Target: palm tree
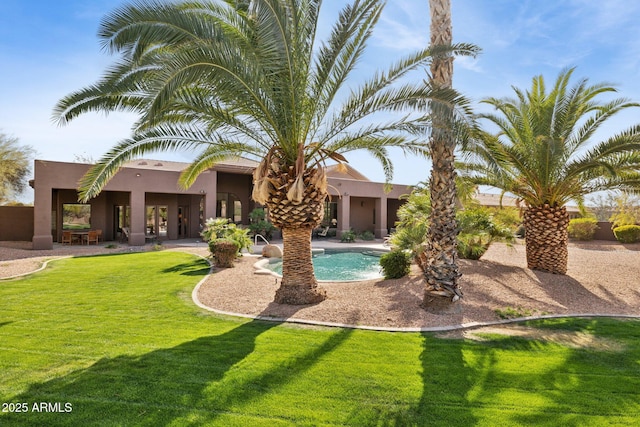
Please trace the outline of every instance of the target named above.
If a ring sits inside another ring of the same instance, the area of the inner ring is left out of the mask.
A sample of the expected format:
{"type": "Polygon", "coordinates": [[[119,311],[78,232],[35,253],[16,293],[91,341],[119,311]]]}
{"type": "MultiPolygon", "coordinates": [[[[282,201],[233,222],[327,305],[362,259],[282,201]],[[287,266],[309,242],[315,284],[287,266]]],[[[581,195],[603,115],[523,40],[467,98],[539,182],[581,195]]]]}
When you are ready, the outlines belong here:
{"type": "Polygon", "coordinates": [[[531,89],[524,91],[514,87],[516,99],[501,99],[489,98],[482,101],[496,108],[497,113],[479,115],[497,127],[497,133],[480,132],[476,144],[468,147],[470,155],[464,172],[475,184],[492,186],[519,197],[526,206],[523,221],[526,231],[527,264],[529,268],[565,275],[567,268],[567,227],[569,219],[565,206],[567,202],[574,201],[581,205],[588,194],[604,190],[640,191],[640,125],[636,125],[604,140],[594,141],[597,131],[619,112],[640,105],[623,98],[619,98],[604,102],[598,99],[602,95],[616,91],[613,86],[603,83],[589,86],[587,79],[582,79],[570,87],[570,81],[574,68],[561,71],[553,87],[548,93],[543,76],[534,77],[531,89]]]}
{"type": "MultiPolygon", "coordinates": [[[[433,128],[429,144],[432,163],[430,182],[431,211],[426,241],[420,264],[424,272],[426,283],[423,305],[428,305],[434,295],[450,298],[455,302],[463,295],[457,282],[461,275],[458,267],[456,210],[455,161],[454,151],[456,146],[456,139],[448,119],[451,115],[448,106],[432,103],[432,118],[433,128]]],[[[429,0],[431,22],[430,27],[430,43],[432,47],[452,45],[451,9],[450,0],[429,0]]],[[[453,57],[445,51],[442,55],[435,57],[431,65],[431,85],[437,88],[451,88],[453,72],[453,57]]]]}
{"type": "Polygon", "coordinates": [[[8,202],[15,196],[19,195],[25,190],[27,182],[27,176],[30,170],[30,159],[34,152],[33,148],[29,146],[20,146],[16,138],[0,133],[0,204],[8,202]]]}
{"type": "MultiPolygon", "coordinates": [[[[148,151],[189,148],[199,150],[195,160],[181,175],[181,184],[187,188],[199,174],[225,158],[244,155],[261,161],[254,174],[254,200],[267,206],[273,223],[283,231],[283,277],[274,301],[281,303],[304,304],[321,301],[325,296],[314,278],[311,257],[311,231],[322,221],[327,185],[323,167],[327,161],[345,163],[344,153],[362,148],[380,161],[389,181],[393,170],[385,147],[396,146],[414,153],[422,153],[427,149],[418,139],[426,124],[424,106],[433,95],[453,103],[459,101],[454,91],[434,90],[423,83],[408,83],[407,74],[431,63],[430,49],[423,49],[396,62],[386,72],[379,71],[357,88],[347,79],[360,59],[383,8],[384,0],[359,0],[343,8],[326,42],[316,43],[316,33],[321,0],[254,0],[249,2],[225,1],[188,1],[171,4],[146,0],[119,8],[104,19],[99,32],[105,48],[122,56],[98,83],[61,99],[54,112],[61,124],[87,111],[131,110],[140,114],[131,139],[120,142],[91,168],[81,182],[81,199],[93,198],[125,162],[148,151]],[[379,113],[393,113],[383,117],[379,113]]],[[[462,45],[452,47],[458,53],[473,52],[473,47],[462,45]]]]}

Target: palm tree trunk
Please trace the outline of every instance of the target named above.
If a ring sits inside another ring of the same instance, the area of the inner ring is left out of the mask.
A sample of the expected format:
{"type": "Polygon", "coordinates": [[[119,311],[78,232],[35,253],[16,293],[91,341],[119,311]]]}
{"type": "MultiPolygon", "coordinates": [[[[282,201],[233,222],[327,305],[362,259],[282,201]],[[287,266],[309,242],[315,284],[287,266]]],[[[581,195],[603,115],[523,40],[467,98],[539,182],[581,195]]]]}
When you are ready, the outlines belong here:
{"type": "Polygon", "coordinates": [[[565,207],[552,207],[547,204],[541,207],[529,207],[524,213],[523,221],[525,228],[526,253],[528,268],[558,274],[566,274],[568,258],[568,232],[569,216],[565,207]]]}
{"type": "Polygon", "coordinates": [[[438,152],[437,157],[446,160],[434,163],[430,182],[431,200],[432,208],[430,216],[430,223],[424,250],[420,264],[422,266],[427,284],[425,291],[423,304],[427,305],[434,295],[450,298],[454,301],[462,297],[462,293],[457,282],[461,275],[458,264],[457,241],[457,223],[455,218],[456,206],[456,193],[455,186],[448,183],[455,183],[455,174],[452,148],[445,144],[437,144],[433,143],[431,150],[438,152]]]}
{"type": "MultiPolygon", "coordinates": [[[[432,208],[430,216],[430,222],[425,249],[420,265],[423,267],[426,283],[423,305],[428,305],[434,295],[447,297],[456,302],[462,295],[457,281],[461,275],[457,262],[457,225],[455,217],[456,206],[455,161],[454,151],[456,143],[451,131],[447,108],[441,107],[432,110],[432,123],[433,129],[430,145],[432,164],[430,184],[430,195],[432,208]]],[[[452,45],[451,9],[450,0],[430,0],[431,29],[431,46],[452,45]]],[[[452,87],[453,57],[447,56],[434,58],[431,68],[431,78],[433,86],[452,87]]]]}
{"type": "Polygon", "coordinates": [[[314,273],[312,261],[311,242],[312,227],[300,227],[296,228],[282,228],[283,246],[283,267],[281,286],[276,292],[275,303],[298,305],[318,303],[326,298],[326,292],[319,288],[314,273]]]}

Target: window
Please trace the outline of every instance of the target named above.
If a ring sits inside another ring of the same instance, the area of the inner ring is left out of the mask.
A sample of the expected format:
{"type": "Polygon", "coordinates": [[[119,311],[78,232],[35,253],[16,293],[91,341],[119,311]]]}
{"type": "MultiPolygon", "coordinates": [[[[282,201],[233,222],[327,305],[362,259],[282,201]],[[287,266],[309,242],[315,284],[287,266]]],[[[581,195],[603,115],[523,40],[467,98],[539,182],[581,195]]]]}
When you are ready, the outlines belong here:
{"type": "Polygon", "coordinates": [[[227,218],[231,220],[236,223],[242,223],[242,203],[236,195],[232,193],[217,193],[216,217],[221,218],[227,218]]]}
{"type": "Polygon", "coordinates": [[[91,206],[88,204],[62,204],[63,230],[87,230],[91,228],[91,206]]]}
{"type": "Polygon", "coordinates": [[[146,206],[146,230],[145,234],[148,236],[165,237],[167,236],[168,214],[168,206],[146,206]]]}

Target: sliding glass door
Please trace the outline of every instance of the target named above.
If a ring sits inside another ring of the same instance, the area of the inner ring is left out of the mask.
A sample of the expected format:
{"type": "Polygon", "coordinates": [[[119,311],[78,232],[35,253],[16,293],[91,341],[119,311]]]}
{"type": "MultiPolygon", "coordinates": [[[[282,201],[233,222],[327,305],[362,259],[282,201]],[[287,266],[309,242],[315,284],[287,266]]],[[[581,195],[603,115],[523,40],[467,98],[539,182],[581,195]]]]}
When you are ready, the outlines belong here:
{"type": "Polygon", "coordinates": [[[146,222],[145,233],[147,237],[163,238],[167,238],[168,216],[168,206],[156,205],[146,205],[146,222]]]}

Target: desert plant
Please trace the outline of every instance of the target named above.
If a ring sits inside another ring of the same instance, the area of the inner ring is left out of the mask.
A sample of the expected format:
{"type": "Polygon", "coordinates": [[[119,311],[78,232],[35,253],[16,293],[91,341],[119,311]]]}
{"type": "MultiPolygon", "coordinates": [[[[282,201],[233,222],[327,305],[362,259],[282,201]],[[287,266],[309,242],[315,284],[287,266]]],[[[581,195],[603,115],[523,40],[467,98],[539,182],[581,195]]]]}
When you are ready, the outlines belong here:
{"type": "Polygon", "coordinates": [[[395,279],[403,277],[409,274],[411,261],[411,254],[405,251],[399,250],[394,250],[384,254],[380,258],[380,264],[382,268],[385,279],[395,279]]]}
{"type": "Polygon", "coordinates": [[[612,230],[619,227],[627,225],[635,225],[640,224],[640,200],[638,197],[626,192],[622,192],[612,199],[615,205],[614,211],[609,220],[612,224],[612,230]]]}
{"type": "Polygon", "coordinates": [[[623,225],[612,230],[617,240],[622,243],[635,243],[640,241],[640,226],[636,225],[623,225]]]}
{"type": "Polygon", "coordinates": [[[233,267],[233,263],[240,249],[238,244],[233,240],[226,238],[217,238],[209,241],[209,249],[214,259],[214,265],[217,267],[224,268],[233,267]]]}
{"type": "Polygon", "coordinates": [[[254,236],[258,234],[264,236],[267,240],[271,240],[273,236],[273,232],[277,229],[271,222],[266,220],[266,216],[265,212],[263,208],[256,208],[249,213],[250,222],[249,227],[250,233],[254,236]]]}
{"type": "Polygon", "coordinates": [[[407,201],[398,209],[397,214],[399,219],[396,223],[396,231],[391,235],[390,242],[392,246],[401,249],[410,250],[415,258],[421,252],[423,243],[427,234],[429,220],[429,216],[431,209],[430,196],[427,189],[421,183],[412,190],[409,195],[403,196],[407,201]]]}
{"type": "Polygon", "coordinates": [[[598,227],[596,218],[576,218],[569,221],[568,230],[569,236],[576,239],[586,241],[592,240],[596,231],[600,227],[598,227]]]}
{"type": "Polygon", "coordinates": [[[211,218],[206,221],[204,231],[200,234],[206,242],[210,242],[216,239],[223,238],[229,239],[235,242],[238,248],[236,253],[240,255],[243,249],[251,250],[252,242],[248,236],[249,230],[240,228],[234,223],[225,218],[211,218]]]}
{"type": "Polygon", "coordinates": [[[510,319],[528,317],[532,316],[535,313],[531,310],[520,307],[512,308],[514,307],[506,307],[503,309],[495,309],[494,312],[502,319],[510,319]]]}
{"type": "Polygon", "coordinates": [[[368,230],[366,230],[361,233],[360,233],[359,237],[363,240],[367,241],[371,241],[375,239],[375,237],[374,233],[368,230]]]}
{"type": "Polygon", "coordinates": [[[522,222],[521,213],[521,209],[514,207],[497,207],[499,208],[492,207],[487,207],[488,211],[491,213],[494,223],[500,226],[509,228],[514,232],[518,229],[522,222]]]}
{"type": "Polygon", "coordinates": [[[474,234],[462,233],[457,236],[457,249],[459,257],[463,259],[479,260],[489,248],[491,241],[489,234],[482,233],[474,234]]]}
{"type": "Polygon", "coordinates": [[[341,238],[341,242],[346,243],[351,243],[355,242],[356,234],[354,230],[343,231],[341,238]]]}
{"type": "Polygon", "coordinates": [[[472,207],[458,212],[456,217],[460,231],[457,238],[457,246],[458,254],[461,258],[477,260],[487,251],[491,243],[495,241],[504,241],[510,244],[514,242],[515,238],[514,234],[510,228],[505,226],[500,225],[495,221],[491,210],[483,207],[472,207]]]}

